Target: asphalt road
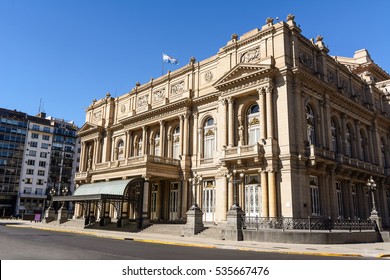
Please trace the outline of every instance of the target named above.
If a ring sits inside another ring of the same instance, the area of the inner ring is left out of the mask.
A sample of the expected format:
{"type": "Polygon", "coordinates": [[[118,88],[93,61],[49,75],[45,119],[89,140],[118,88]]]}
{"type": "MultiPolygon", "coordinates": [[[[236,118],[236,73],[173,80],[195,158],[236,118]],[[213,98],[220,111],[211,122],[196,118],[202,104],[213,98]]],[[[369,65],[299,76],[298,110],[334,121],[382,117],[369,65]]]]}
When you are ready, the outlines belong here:
{"type": "Polygon", "coordinates": [[[257,252],[210,248],[190,247],[140,242],[128,240],[117,240],[70,233],[46,231],[37,229],[9,227],[0,224],[0,260],[54,260],[206,260],[305,260],[352,259],[356,260],[357,258],[336,257],[301,255],[261,252],[257,252]]]}

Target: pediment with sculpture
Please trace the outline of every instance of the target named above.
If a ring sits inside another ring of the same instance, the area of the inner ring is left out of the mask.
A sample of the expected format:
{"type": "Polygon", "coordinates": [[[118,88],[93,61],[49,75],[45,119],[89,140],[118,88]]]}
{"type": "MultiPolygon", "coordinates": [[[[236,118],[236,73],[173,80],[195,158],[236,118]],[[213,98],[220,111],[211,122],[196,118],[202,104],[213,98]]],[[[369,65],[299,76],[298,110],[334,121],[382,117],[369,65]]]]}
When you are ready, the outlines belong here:
{"type": "Polygon", "coordinates": [[[237,65],[230,70],[226,73],[219,79],[218,79],[214,85],[216,89],[223,91],[230,88],[235,87],[239,84],[243,84],[251,82],[255,80],[259,80],[263,77],[268,77],[272,76],[275,70],[273,60],[271,57],[268,61],[263,61],[263,63],[257,64],[241,63],[237,65]]]}
{"type": "Polygon", "coordinates": [[[103,131],[105,129],[102,126],[98,125],[88,122],[87,122],[78,130],[77,134],[80,136],[85,136],[89,134],[103,131]]]}

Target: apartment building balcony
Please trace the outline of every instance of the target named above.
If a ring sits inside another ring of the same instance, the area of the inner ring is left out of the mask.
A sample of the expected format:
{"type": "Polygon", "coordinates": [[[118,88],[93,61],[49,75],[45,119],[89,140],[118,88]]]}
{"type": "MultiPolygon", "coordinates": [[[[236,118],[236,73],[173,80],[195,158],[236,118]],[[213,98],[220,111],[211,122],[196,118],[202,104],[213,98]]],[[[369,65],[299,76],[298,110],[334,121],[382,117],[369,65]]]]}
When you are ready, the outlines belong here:
{"type": "Polygon", "coordinates": [[[239,164],[243,161],[248,161],[248,160],[256,162],[259,162],[264,156],[265,151],[263,145],[256,143],[257,144],[232,147],[226,147],[222,149],[221,155],[221,159],[222,164],[229,162],[236,162],[239,164]]]}

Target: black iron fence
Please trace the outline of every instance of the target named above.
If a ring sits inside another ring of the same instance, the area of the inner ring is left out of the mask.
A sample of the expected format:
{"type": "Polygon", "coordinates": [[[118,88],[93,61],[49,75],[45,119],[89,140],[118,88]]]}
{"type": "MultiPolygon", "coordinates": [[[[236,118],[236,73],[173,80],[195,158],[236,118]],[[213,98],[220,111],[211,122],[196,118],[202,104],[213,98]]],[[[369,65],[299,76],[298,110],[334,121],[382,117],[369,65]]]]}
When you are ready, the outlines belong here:
{"type": "Polygon", "coordinates": [[[339,230],[350,231],[375,230],[375,222],[371,220],[367,219],[339,219],[317,218],[310,217],[306,218],[296,218],[284,217],[276,218],[252,217],[246,217],[246,215],[243,219],[243,223],[242,225],[243,229],[262,230],[268,229],[289,230],[304,230],[311,231],[316,230],[321,231],[326,231],[339,230]]]}

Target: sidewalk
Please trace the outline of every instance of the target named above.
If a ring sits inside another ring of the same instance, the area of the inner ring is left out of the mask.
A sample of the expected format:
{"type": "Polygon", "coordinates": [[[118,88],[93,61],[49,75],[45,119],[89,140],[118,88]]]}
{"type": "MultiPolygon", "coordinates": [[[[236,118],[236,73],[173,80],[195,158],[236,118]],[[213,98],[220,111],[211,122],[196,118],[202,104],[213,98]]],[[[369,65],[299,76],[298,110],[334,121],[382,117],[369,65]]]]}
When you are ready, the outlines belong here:
{"type": "Polygon", "coordinates": [[[241,250],[265,252],[275,252],[287,254],[301,254],[331,256],[365,257],[382,259],[386,259],[390,260],[390,242],[372,243],[346,244],[296,244],[276,243],[245,241],[236,241],[220,240],[205,238],[176,236],[167,234],[137,233],[80,228],[73,226],[62,225],[38,223],[20,220],[0,220],[0,224],[4,224],[15,227],[29,227],[44,230],[66,232],[89,235],[104,238],[123,240],[132,240],[140,242],[144,242],[175,245],[182,246],[193,246],[197,247],[241,250]]]}

